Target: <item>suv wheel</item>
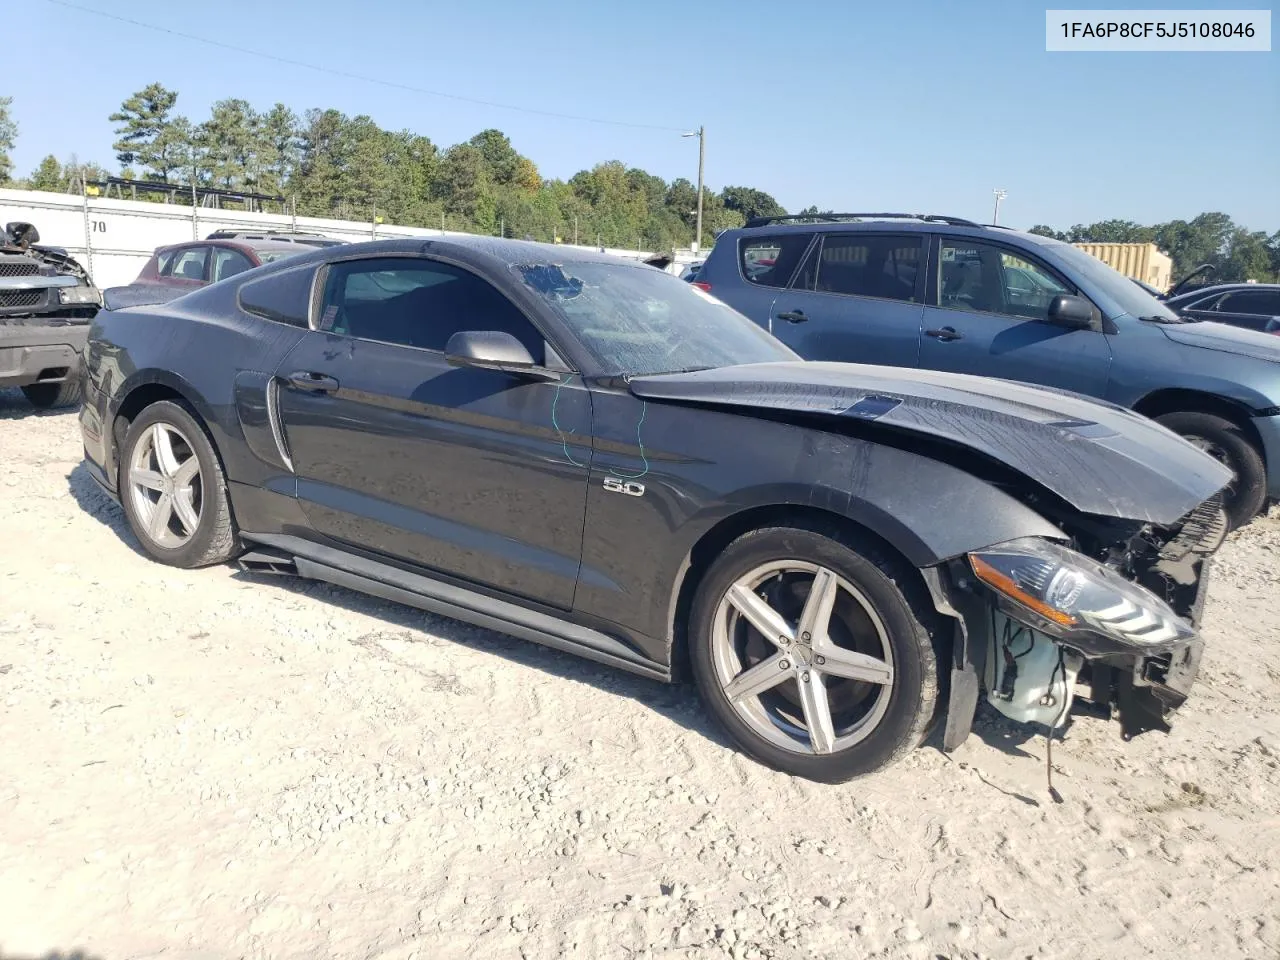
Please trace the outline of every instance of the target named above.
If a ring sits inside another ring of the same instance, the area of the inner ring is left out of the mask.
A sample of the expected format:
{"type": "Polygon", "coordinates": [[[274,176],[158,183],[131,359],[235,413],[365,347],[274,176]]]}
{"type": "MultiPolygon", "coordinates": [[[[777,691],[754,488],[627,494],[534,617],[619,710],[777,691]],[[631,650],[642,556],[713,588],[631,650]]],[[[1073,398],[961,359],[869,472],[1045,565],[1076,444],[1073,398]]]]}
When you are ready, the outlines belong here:
{"type": "Polygon", "coordinates": [[[21,389],[28,401],[37,408],[46,409],[69,406],[80,402],[81,390],[78,378],[57,383],[43,383],[24,386],[21,389]]]}
{"type": "Polygon", "coordinates": [[[747,754],[776,769],[817,781],[838,782],[888,766],[919,745],[934,715],[938,691],[937,663],[929,627],[934,615],[907,579],[908,571],[873,547],[852,541],[833,531],[776,526],[748,533],[731,544],[709,570],[695,599],[690,626],[691,659],[697,684],[711,712],[747,754]]]}
{"type": "Polygon", "coordinates": [[[226,561],[238,552],[238,542],[233,524],[222,469],[206,433],[191,413],[180,404],[163,400],[148,407],[130,424],[121,452],[120,495],[129,524],[149,556],[176,567],[192,568],[226,561]]]}
{"type": "Polygon", "coordinates": [[[1231,529],[1247,524],[1260,512],[1266,499],[1266,466],[1261,454],[1237,424],[1222,417],[1200,412],[1177,412],[1155,418],[1158,422],[1202,449],[1231,469],[1236,477],[1224,492],[1224,507],[1231,529]]]}

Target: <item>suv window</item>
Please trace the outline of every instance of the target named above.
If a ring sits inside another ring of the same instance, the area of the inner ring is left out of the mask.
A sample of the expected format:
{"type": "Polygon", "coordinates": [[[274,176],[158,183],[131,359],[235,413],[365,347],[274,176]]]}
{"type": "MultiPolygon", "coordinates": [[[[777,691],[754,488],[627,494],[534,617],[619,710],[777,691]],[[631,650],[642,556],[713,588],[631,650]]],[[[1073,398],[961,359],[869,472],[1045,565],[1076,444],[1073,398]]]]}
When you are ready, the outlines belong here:
{"type": "Polygon", "coordinates": [[[238,251],[228,248],[219,248],[213,249],[213,260],[212,281],[216,282],[220,280],[251,269],[253,265],[247,257],[238,251]]]}
{"type": "Polygon", "coordinates": [[[1260,291],[1244,291],[1228,294],[1217,306],[1218,312],[1244,313],[1265,316],[1280,316],[1280,291],[1258,290],[1260,291]]]}
{"type": "Polygon", "coordinates": [[[168,274],[177,279],[203,281],[205,276],[205,269],[209,246],[197,246],[176,251],[168,274]]]}
{"type": "Polygon", "coordinates": [[[823,237],[820,253],[810,257],[796,285],[821,292],[906,301],[916,300],[917,279],[923,256],[923,236],[917,235],[828,234],[823,237]]]}
{"type": "Polygon", "coordinates": [[[461,268],[420,258],[378,258],[336,264],[328,269],[318,328],[357,338],[443,352],[451,334],[462,331],[500,331],[512,334],[527,348],[537,364],[544,363],[545,341],[521,311],[489,283],[461,268]]]}
{"type": "Polygon", "coordinates": [[[1075,292],[1045,267],[996,246],[957,238],[943,238],[940,244],[938,272],[938,305],[948,309],[996,313],[1030,319],[1047,320],[1049,306],[1055,296],[1075,292]]]}
{"type": "Polygon", "coordinates": [[[751,283],[774,287],[785,287],[809,244],[812,234],[792,232],[788,234],[748,237],[740,241],[739,253],[742,275],[751,283]]]}

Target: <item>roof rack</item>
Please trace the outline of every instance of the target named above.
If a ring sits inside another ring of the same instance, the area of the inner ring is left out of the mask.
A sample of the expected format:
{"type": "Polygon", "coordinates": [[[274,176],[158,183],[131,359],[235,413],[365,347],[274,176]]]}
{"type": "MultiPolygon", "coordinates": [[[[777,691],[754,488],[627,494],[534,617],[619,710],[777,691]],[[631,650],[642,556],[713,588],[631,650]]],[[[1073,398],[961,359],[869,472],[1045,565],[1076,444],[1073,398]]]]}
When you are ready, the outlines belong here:
{"type": "Polygon", "coordinates": [[[882,213],[829,213],[801,214],[753,218],[744,225],[748,228],[762,226],[777,223],[802,222],[834,222],[893,219],[907,219],[943,223],[948,225],[977,227],[982,226],[974,221],[961,218],[932,214],[882,213]]]}

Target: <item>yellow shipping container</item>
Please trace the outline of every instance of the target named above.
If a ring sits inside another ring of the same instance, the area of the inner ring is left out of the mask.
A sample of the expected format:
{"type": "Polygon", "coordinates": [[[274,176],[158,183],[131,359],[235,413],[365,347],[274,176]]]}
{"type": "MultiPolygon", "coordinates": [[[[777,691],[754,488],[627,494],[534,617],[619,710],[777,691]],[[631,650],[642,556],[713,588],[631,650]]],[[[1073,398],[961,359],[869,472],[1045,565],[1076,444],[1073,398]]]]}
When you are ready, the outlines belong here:
{"type": "Polygon", "coordinates": [[[1073,244],[1126,276],[1142,281],[1162,291],[1167,291],[1171,283],[1172,262],[1170,257],[1159,249],[1154,243],[1078,243],[1073,244]]]}

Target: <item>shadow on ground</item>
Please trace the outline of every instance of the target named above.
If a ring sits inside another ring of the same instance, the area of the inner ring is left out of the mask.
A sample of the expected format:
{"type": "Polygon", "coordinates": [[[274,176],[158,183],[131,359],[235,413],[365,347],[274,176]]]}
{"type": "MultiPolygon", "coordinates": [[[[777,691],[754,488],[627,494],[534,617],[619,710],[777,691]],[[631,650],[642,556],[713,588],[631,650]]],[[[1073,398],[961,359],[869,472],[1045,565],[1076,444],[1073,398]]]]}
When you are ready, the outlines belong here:
{"type": "Polygon", "coordinates": [[[68,951],[53,951],[39,955],[17,954],[8,953],[0,945],[0,960],[101,960],[99,956],[79,949],[68,951]]]}
{"type": "MultiPolygon", "coordinates": [[[[267,589],[273,587],[317,599],[349,611],[377,618],[394,627],[404,640],[425,643],[434,637],[499,656],[524,668],[535,669],[560,678],[586,683],[609,693],[637,701],[728,750],[731,745],[704,710],[691,684],[666,684],[598,665],[590,661],[453,619],[325,583],[284,576],[236,571],[232,577],[247,587],[267,589]]],[[[97,485],[81,462],[67,476],[69,492],[81,509],[113,531],[136,555],[147,556],[129,528],[123,510],[97,485]]],[[[379,644],[360,644],[371,654],[391,659],[391,655],[379,644]]],[[[414,665],[393,661],[405,669],[415,669],[414,665]]]]}
{"type": "MultiPolygon", "coordinates": [[[[0,420],[11,420],[37,418],[75,417],[78,413],[78,405],[53,409],[40,409],[33,406],[18,388],[0,388],[0,420]]],[[[4,956],[0,954],[0,960],[4,960],[4,956]]]]}

